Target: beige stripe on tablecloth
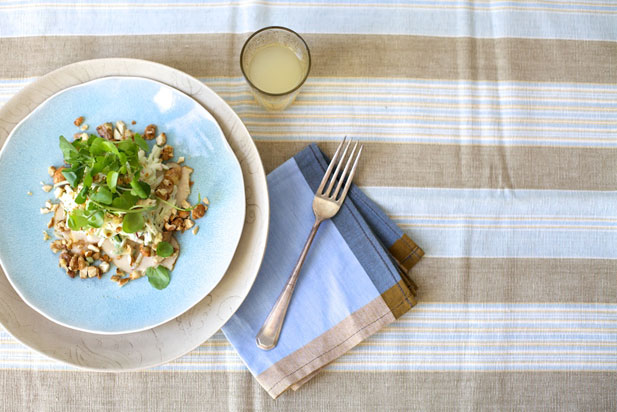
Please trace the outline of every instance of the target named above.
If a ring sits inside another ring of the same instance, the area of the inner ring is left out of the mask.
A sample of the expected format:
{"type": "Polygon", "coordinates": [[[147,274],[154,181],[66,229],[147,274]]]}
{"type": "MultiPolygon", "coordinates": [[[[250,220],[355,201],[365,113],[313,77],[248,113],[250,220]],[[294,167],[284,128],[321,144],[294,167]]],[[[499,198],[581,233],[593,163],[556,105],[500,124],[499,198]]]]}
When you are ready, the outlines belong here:
{"type": "MultiPolygon", "coordinates": [[[[363,167],[358,170],[355,182],[362,186],[444,187],[453,188],[502,188],[535,189],[599,190],[614,190],[617,185],[617,163],[614,149],[590,148],[474,146],[363,142],[363,167]]],[[[306,146],[309,142],[286,142],[256,141],[267,173],[306,146]]],[[[338,142],[323,142],[318,144],[328,156],[332,156],[338,142]]]]}
{"type": "Polygon", "coordinates": [[[537,302],[544,303],[555,302],[578,303],[617,303],[617,260],[589,259],[489,258],[433,258],[426,256],[411,270],[411,276],[418,285],[418,295],[420,302],[455,302],[478,303],[487,302],[520,303],[537,302]]]}
{"type": "Polygon", "coordinates": [[[116,374],[21,371],[0,370],[0,385],[4,405],[27,405],[32,411],[59,410],[83,411],[110,410],[141,412],[178,410],[180,404],[183,411],[223,410],[228,411],[256,410],[262,411],[326,411],[331,412],[364,411],[380,411],[387,407],[389,411],[466,410],[531,410],[561,411],[567,408],[573,411],[613,411],[617,409],[615,390],[617,386],[617,374],[608,372],[580,372],[576,371],[531,373],[523,372],[374,372],[366,373],[344,372],[326,372],[308,382],[298,392],[289,392],[273,401],[248,372],[205,373],[193,372],[151,372],[116,374]]]}
{"type": "MultiPolygon", "coordinates": [[[[617,43],[601,41],[556,40],[509,38],[487,39],[415,36],[350,34],[346,35],[319,34],[306,34],[305,37],[311,49],[313,60],[311,76],[371,77],[399,77],[429,79],[505,80],[613,83],[616,77],[614,58],[617,54],[617,43]]],[[[15,78],[41,75],[66,64],[86,59],[108,57],[130,57],[151,60],[172,66],[195,76],[240,76],[238,56],[247,34],[186,34],[182,35],[112,36],[77,36],[0,38],[0,55],[12,57],[0,60],[1,77],[15,78]]]]}

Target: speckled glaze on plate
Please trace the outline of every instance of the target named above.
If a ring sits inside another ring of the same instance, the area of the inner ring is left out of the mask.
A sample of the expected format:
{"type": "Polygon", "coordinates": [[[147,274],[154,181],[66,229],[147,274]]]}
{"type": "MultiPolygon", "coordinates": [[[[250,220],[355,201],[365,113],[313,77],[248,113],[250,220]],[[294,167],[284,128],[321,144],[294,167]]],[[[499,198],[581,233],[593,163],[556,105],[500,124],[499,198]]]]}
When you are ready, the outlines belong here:
{"type": "Polygon", "coordinates": [[[265,249],[268,227],[269,208],[265,175],[257,150],[245,127],[231,109],[213,92],[197,80],[177,70],[155,63],[131,59],[102,59],[82,62],[64,67],[41,78],[24,89],[0,110],[0,142],[4,143],[9,133],[17,124],[46,99],[61,90],[99,78],[114,76],[134,76],[152,79],[173,87],[189,95],[208,110],[217,120],[241,165],[244,181],[247,206],[245,222],[238,247],[226,274],[218,285],[203,299],[184,314],[157,327],[139,332],[110,335],[101,335],[70,329],[50,321],[24,303],[9,283],[4,274],[0,272],[0,322],[9,333],[32,349],[57,360],[86,369],[116,371],[141,369],[170,361],[190,351],[214,334],[238,308],[248,293],[256,276],[265,249]]]}

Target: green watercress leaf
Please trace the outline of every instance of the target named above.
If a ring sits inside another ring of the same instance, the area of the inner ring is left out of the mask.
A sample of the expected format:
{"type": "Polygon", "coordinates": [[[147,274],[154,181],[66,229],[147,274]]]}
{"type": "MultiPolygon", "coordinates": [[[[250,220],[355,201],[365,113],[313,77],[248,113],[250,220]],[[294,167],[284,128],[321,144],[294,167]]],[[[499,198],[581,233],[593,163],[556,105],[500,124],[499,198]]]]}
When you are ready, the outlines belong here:
{"type": "Polygon", "coordinates": [[[124,216],[122,226],[122,230],[127,233],[134,233],[144,228],[144,219],[142,213],[129,213],[124,216]]]}
{"type": "Polygon", "coordinates": [[[79,155],[78,151],[64,136],[60,136],[59,139],[59,145],[64,157],[65,161],[69,162],[68,161],[75,158],[79,155]]]}
{"type": "Polygon", "coordinates": [[[61,171],[62,174],[72,187],[75,188],[79,182],[78,183],[78,178],[77,174],[73,171],[69,169],[65,169],[61,171]]]}
{"type": "Polygon", "coordinates": [[[85,174],[83,183],[85,188],[90,188],[93,182],[92,170],[91,172],[91,170],[85,173],[85,174]]]}
{"type": "Polygon", "coordinates": [[[89,226],[95,228],[99,228],[103,225],[104,221],[104,212],[100,210],[95,212],[87,218],[87,222],[89,226]]]}
{"type": "Polygon", "coordinates": [[[86,200],[86,198],[89,188],[85,186],[84,186],[76,197],[75,199],[75,203],[79,204],[83,204],[86,200]]]}
{"type": "Polygon", "coordinates": [[[148,278],[150,284],[156,289],[161,290],[165,288],[169,285],[170,281],[170,271],[165,267],[161,265],[156,267],[151,267],[147,269],[145,273],[148,278]]]}
{"type": "Polygon", "coordinates": [[[171,256],[174,252],[174,250],[173,246],[169,243],[165,241],[161,241],[157,246],[156,253],[158,256],[163,257],[167,257],[171,256]]]}
{"type": "Polygon", "coordinates": [[[138,198],[127,192],[126,192],[121,195],[113,199],[112,204],[113,207],[124,210],[128,210],[136,204],[138,200],[138,198]]]}
{"type": "Polygon", "coordinates": [[[85,216],[83,211],[79,209],[75,209],[69,214],[68,223],[69,228],[76,231],[80,230],[88,224],[87,218],[85,216]]]}
{"type": "Polygon", "coordinates": [[[99,187],[98,191],[91,196],[91,200],[107,205],[111,204],[112,202],[112,194],[110,190],[106,187],[104,186],[100,186],[102,187],[99,187]]]}
{"type": "Polygon", "coordinates": [[[112,193],[116,193],[116,189],[119,173],[113,170],[108,172],[106,180],[108,188],[109,188],[112,193]]]}
{"type": "Polygon", "coordinates": [[[136,133],[133,137],[134,140],[137,145],[146,153],[150,150],[148,145],[146,141],[141,137],[141,135],[136,133]]]}
{"type": "Polygon", "coordinates": [[[132,194],[137,196],[141,198],[142,199],[146,199],[149,197],[151,190],[150,186],[146,183],[138,180],[137,176],[135,176],[131,182],[132,191],[131,192],[132,194]]]}

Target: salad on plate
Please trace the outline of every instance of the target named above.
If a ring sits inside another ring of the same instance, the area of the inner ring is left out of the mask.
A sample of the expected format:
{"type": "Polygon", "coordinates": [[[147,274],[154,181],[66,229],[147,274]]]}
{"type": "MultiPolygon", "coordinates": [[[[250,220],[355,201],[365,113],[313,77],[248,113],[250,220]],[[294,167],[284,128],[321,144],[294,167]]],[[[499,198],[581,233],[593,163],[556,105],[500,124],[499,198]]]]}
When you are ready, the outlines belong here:
{"type": "MultiPolygon", "coordinates": [[[[115,264],[116,270],[110,278],[121,286],[145,276],[154,288],[163,289],[168,286],[173,268],[180,252],[180,246],[173,234],[189,230],[196,234],[199,228],[194,221],[203,217],[209,205],[208,199],[204,198],[192,206],[188,200],[193,184],[190,179],[193,169],[184,164],[184,157],[178,157],[174,162],[174,147],[168,144],[166,133],[157,131],[156,125],[148,125],[141,134],[132,132],[123,121],[102,124],[96,128],[96,134],[86,132],[89,128],[80,115],[74,123],[81,130],[74,134],[72,142],[60,135],[59,146],[64,158],[64,165],[48,167],[48,173],[54,184],[43,184],[43,190],[54,194],[55,199],[47,201],[40,213],[51,215],[47,228],[52,230],[54,239],[51,243],[51,250],[59,255],[59,264],[71,278],[91,279],[103,277],[115,264]]],[[[52,239],[49,232],[44,230],[44,240],[52,239]]]]}

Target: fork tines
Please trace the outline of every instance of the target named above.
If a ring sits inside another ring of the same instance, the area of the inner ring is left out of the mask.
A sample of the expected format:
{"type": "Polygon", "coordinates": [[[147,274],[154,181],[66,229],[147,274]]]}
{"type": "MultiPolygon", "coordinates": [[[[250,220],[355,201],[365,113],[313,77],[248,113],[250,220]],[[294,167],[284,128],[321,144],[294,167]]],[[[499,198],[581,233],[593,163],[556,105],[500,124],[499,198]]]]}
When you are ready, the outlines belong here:
{"type": "Polygon", "coordinates": [[[354,176],[358,162],[362,152],[363,147],[361,144],[358,151],[358,142],[353,142],[353,139],[344,138],[336,150],[321,182],[316,194],[319,196],[341,203],[346,196],[354,176]],[[347,155],[352,142],[354,144],[349,155],[347,155]],[[343,190],[338,197],[341,187],[343,190]],[[328,182],[327,190],[324,189],[328,182]],[[337,183],[335,188],[333,186],[337,183]]]}

